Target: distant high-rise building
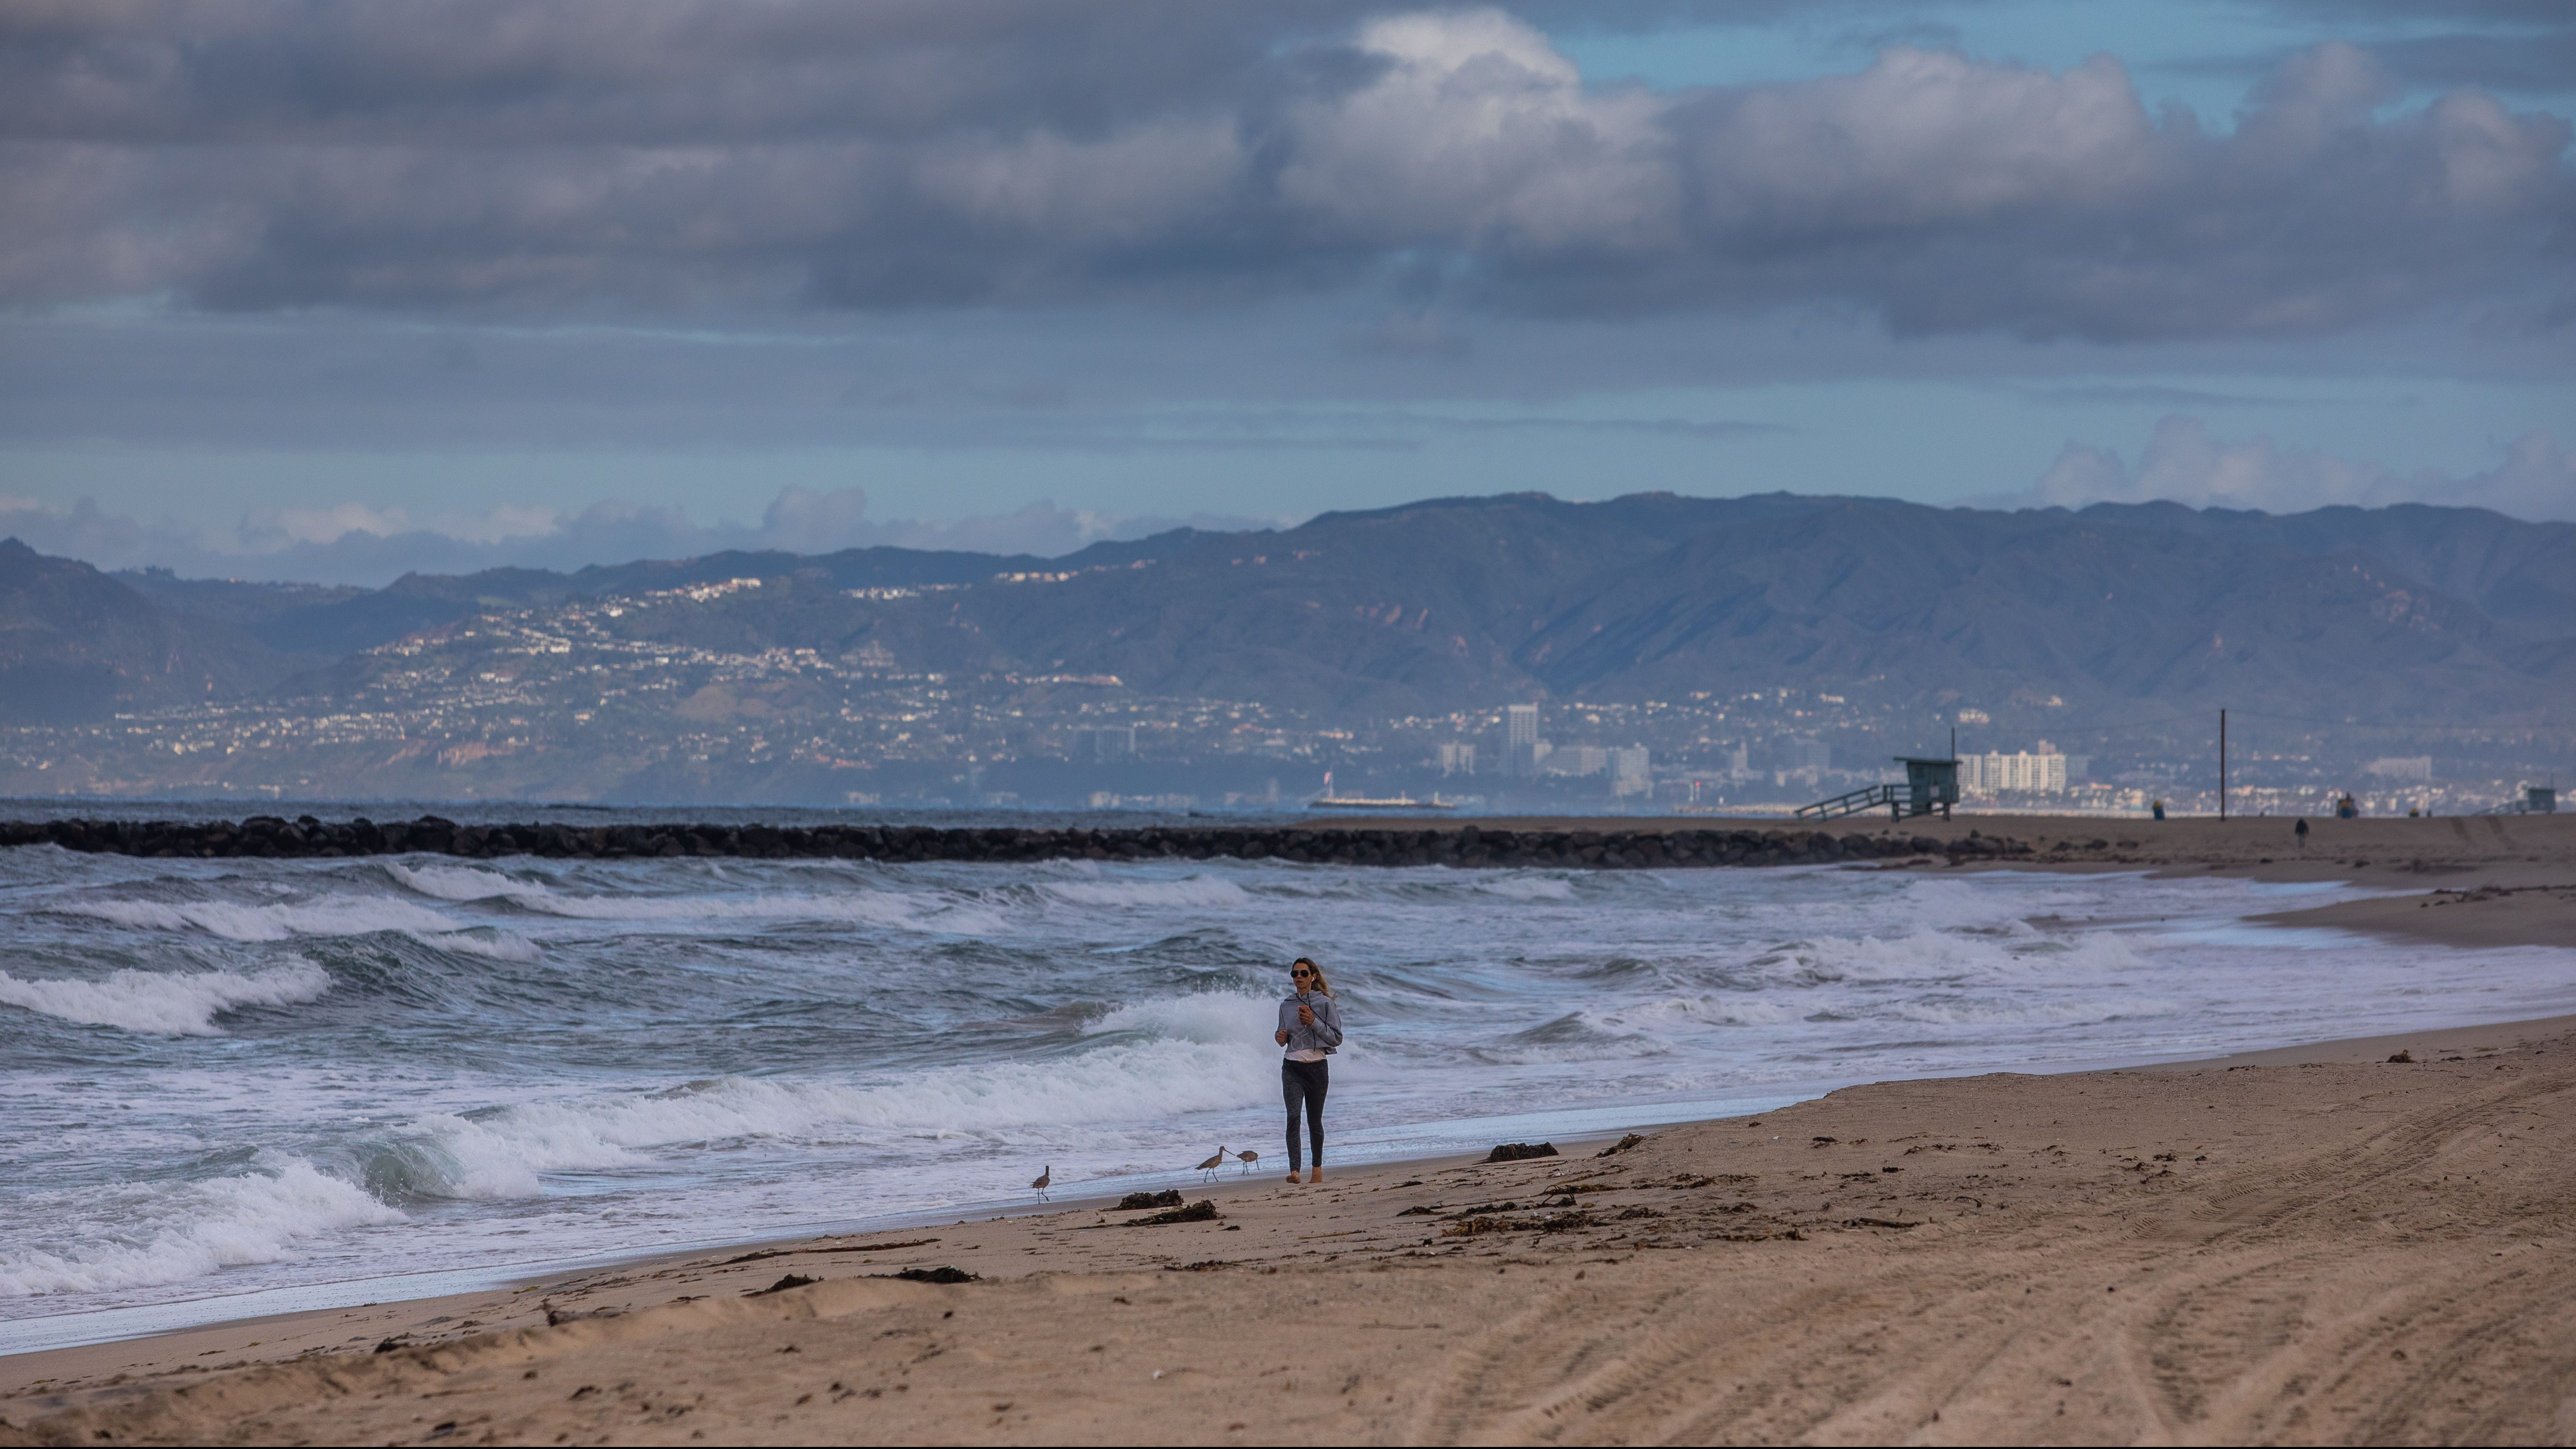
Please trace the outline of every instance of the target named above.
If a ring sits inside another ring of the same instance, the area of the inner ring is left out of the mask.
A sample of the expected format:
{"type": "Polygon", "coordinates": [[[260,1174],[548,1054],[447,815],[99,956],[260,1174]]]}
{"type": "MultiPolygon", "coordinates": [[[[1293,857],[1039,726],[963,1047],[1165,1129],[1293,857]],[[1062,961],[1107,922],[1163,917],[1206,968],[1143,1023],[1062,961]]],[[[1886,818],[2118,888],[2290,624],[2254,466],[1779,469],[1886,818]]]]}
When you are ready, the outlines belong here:
{"type": "Polygon", "coordinates": [[[1539,737],[1539,710],[1536,704],[1516,704],[1505,707],[1505,756],[1507,772],[1524,777],[1536,774],[1539,764],[1548,754],[1546,743],[1539,737]]]}
{"type": "Polygon", "coordinates": [[[1611,749],[1608,753],[1613,795],[1622,796],[1651,792],[1650,754],[1646,747],[1640,745],[1611,749]]]}
{"type": "Polygon", "coordinates": [[[1611,753],[1600,746],[1574,745],[1553,748],[1541,755],[1546,773],[1583,776],[1600,773],[1608,767],[1611,753]]]}
{"type": "Polygon", "coordinates": [[[1131,760],[1136,756],[1134,725],[1082,728],[1073,731],[1073,761],[1080,763],[1105,763],[1131,760]]]}
{"type": "Polygon", "coordinates": [[[2383,757],[2370,761],[2365,768],[2369,774],[2401,783],[2430,784],[2432,777],[2432,762],[2429,756],[2412,757],[2383,757]]]}
{"type": "Polygon", "coordinates": [[[1831,767],[1831,747],[1827,742],[1810,738],[1793,738],[1783,742],[1781,749],[1783,768],[1790,770],[1822,770],[1831,767]]]}
{"type": "Polygon", "coordinates": [[[2067,755],[2051,753],[2020,752],[2013,754],[1992,753],[1963,755],[1958,763],[1961,791],[1988,795],[2002,792],[2062,794],[2067,788],[2067,755]]]}
{"type": "Polygon", "coordinates": [[[1477,746],[1472,743],[1444,743],[1438,746],[1437,763],[1443,775],[1461,774],[1472,775],[1476,772],[1477,746]]]}

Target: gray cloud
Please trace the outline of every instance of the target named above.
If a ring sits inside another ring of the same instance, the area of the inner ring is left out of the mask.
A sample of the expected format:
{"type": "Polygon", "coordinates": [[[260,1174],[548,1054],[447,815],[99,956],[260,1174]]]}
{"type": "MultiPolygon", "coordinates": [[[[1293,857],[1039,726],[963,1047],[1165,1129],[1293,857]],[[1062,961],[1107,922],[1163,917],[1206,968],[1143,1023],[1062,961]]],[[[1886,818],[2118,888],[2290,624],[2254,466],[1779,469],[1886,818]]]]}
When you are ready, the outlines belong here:
{"type": "Polygon", "coordinates": [[[1006,514],[939,521],[869,519],[864,490],[788,487],[774,496],[758,524],[695,524],[681,512],[609,499],[576,512],[515,506],[428,516],[358,504],[258,512],[229,527],[211,528],[104,512],[87,498],[67,509],[0,495],[0,537],[14,536],[42,552],[81,559],[104,568],[168,567],[184,576],[381,585],[407,572],[462,573],[508,565],[569,570],[595,563],[696,556],[731,549],[824,553],[851,547],[890,546],[1058,556],[1105,539],[1131,539],[1177,527],[1236,529],[1276,526],[1294,520],[1205,514],[1177,517],[1103,514],[1038,501],[1006,514]]]}
{"type": "MultiPolygon", "coordinates": [[[[2568,232],[2576,211],[2565,123],[2464,91],[2382,118],[2390,77],[2360,50],[2332,45],[2291,58],[2260,87],[2233,133],[2207,133],[2185,114],[2149,115],[2118,64],[2099,58],[2061,74],[1895,47],[1855,75],[1685,94],[1589,86],[1539,32],[1504,12],[1206,6],[673,0],[156,6],[62,1],[0,11],[0,299],[24,306],[162,296],[202,310],[358,308],[488,319],[713,316],[1149,302],[1174,306],[1382,288],[1416,316],[1430,310],[1612,317],[1818,304],[1870,310],[1901,331],[2120,339],[2316,335],[2451,305],[2534,314],[2570,289],[2568,232]]],[[[1395,326],[1376,345],[1442,354],[1455,334],[1395,326]]]]}

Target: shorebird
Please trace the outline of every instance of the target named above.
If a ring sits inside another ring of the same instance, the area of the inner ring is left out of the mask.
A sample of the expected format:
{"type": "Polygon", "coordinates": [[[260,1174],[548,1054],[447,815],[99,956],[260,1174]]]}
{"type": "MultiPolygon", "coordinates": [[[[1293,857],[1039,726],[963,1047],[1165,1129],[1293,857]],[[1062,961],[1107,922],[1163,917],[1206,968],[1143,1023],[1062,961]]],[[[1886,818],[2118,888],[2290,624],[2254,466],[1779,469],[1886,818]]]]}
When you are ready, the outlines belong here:
{"type": "Polygon", "coordinates": [[[1034,1190],[1041,1201],[1048,1200],[1047,1190],[1052,1180],[1052,1168],[1049,1164],[1042,1173],[1030,1182],[1030,1187],[1034,1190]]]}
{"type": "Polygon", "coordinates": [[[1217,1170],[1229,1154],[1227,1149],[1221,1145],[1216,1154],[1206,1159],[1198,1165],[1198,1170],[1205,1174],[1207,1180],[1212,1180],[1217,1170]]]}
{"type": "Polygon", "coordinates": [[[1246,1150],[1235,1154],[1244,1175],[1249,1175],[1259,1158],[1258,1152],[1246,1150]]]}

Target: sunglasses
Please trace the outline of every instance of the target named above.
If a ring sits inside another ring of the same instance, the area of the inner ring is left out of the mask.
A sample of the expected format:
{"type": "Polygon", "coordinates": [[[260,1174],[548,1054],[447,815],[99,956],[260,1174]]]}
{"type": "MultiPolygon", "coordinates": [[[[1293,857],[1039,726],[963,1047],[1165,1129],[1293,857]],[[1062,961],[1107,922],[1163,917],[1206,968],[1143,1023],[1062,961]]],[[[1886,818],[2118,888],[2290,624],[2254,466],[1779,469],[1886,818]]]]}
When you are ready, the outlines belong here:
{"type": "Polygon", "coordinates": [[[1292,970],[1292,977],[1310,977],[1313,973],[1305,968],[1297,968],[1292,970]]]}

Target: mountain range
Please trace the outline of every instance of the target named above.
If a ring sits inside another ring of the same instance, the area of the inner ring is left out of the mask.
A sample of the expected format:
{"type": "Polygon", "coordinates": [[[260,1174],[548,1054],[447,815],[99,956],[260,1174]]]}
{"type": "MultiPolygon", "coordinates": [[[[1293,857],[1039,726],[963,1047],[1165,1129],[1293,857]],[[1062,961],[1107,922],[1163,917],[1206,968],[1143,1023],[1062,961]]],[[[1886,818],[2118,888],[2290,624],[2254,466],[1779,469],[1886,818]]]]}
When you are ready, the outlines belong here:
{"type": "Polygon", "coordinates": [[[377,590],[114,574],[0,542],[0,722],[59,723],[204,701],[268,699],[318,710],[393,666],[381,645],[450,633],[475,617],[653,595],[662,602],[618,626],[673,645],[740,652],[783,649],[943,676],[1111,676],[1142,694],[1255,701],[1321,716],[1420,716],[1526,699],[1644,700],[1780,686],[1851,691],[1890,701],[2054,699],[2071,710],[2266,702],[2327,716],[2424,723],[2543,721],[2576,702],[2576,524],[2523,522],[2482,510],[2413,505],[2276,515],[2154,504],[2005,512],[1787,493],[1719,500],[1650,493],[1585,504],[1532,494],[1444,499],[1321,516],[1291,529],[1233,533],[1181,530],[1054,558],[876,548],[826,554],[736,553],[585,568],[406,577],[377,590]]]}

